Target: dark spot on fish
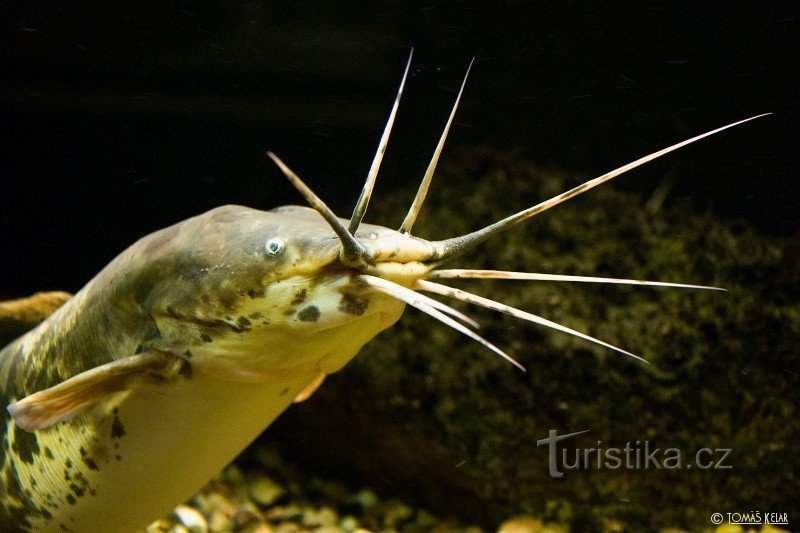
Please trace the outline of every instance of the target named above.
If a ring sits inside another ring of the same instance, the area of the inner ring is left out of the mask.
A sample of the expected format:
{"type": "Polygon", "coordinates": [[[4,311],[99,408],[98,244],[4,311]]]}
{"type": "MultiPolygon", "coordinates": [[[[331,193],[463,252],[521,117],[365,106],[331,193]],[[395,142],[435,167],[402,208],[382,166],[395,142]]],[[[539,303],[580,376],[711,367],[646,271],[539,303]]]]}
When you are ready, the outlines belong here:
{"type": "Polygon", "coordinates": [[[99,470],[98,466],[92,458],[88,456],[88,452],[82,446],[79,450],[85,464],[92,470],[99,470]]]}
{"type": "Polygon", "coordinates": [[[244,316],[240,316],[237,321],[237,325],[244,330],[249,328],[252,324],[250,320],[244,316]]]}
{"type": "Polygon", "coordinates": [[[82,472],[78,472],[75,477],[76,481],[85,487],[88,486],[88,481],[85,477],[82,472]]]}
{"type": "Polygon", "coordinates": [[[67,469],[72,468],[72,463],[70,459],[66,459],[65,464],[67,469]]]}
{"type": "Polygon", "coordinates": [[[194,357],[191,351],[190,350],[186,350],[184,353],[184,356],[188,358],[194,357]]]}
{"type": "Polygon", "coordinates": [[[27,520],[27,516],[31,513],[28,509],[7,504],[5,508],[0,504],[0,524],[12,524],[18,528],[11,530],[22,532],[28,530],[22,528],[31,528],[31,523],[27,520]]]}
{"type": "Polygon", "coordinates": [[[118,415],[115,412],[111,428],[111,439],[117,439],[123,437],[126,433],[124,426],[121,421],[118,415]]]}
{"type": "Polygon", "coordinates": [[[285,388],[280,392],[279,396],[283,396],[289,392],[289,390],[288,388],[285,388]]]}
{"type": "Polygon", "coordinates": [[[179,374],[183,376],[187,379],[191,379],[193,375],[193,371],[192,366],[188,361],[184,361],[179,371],[179,374]]]}
{"type": "Polygon", "coordinates": [[[68,494],[66,497],[67,502],[73,505],[76,503],[76,499],[75,498],[72,494],[68,494]]]}
{"type": "Polygon", "coordinates": [[[77,497],[82,497],[86,490],[80,487],[79,487],[73,483],[74,484],[70,484],[70,489],[74,492],[77,497]]]}
{"type": "Polygon", "coordinates": [[[43,517],[48,521],[52,519],[53,517],[52,513],[49,512],[46,508],[42,508],[40,511],[43,517]]]}
{"type": "Polygon", "coordinates": [[[255,290],[251,289],[247,291],[248,296],[251,298],[260,298],[264,297],[264,290],[255,290]]]}
{"type": "Polygon", "coordinates": [[[210,335],[206,333],[202,333],[201,336],[201,338],[204,342],[209,343],[213,342],[213,341],[210,335]]]}
{"type": "Polygon", "coordinates": [[[84,462],[90,470],[99,470],[98,466],[92,458],[88,457],[84,457],[84,462]]]}
{"type": "Polygon", "coordinates": [[[115,454],[115,456],[114,456],[116,460],[121,461],[122,458],[120,454],[115,454]]]}
{"type": "Polygon", "coordinates": [[[368,307],[369,301],[367,297],[353,295],[344,293],[337,308],[344,313],[355,316],[362,316],[368,307]]]}
{"type": "Polygon", "coordinates": [[[16,426],[14,426],[14,436],[12,445],[12,449],[24,463],[33,464],[33,455],[38,455],[40,451],[36,434],[32,432],[28,432],[20,429],[16,426]]]}
{"type": "Polygon", "coordinates": [[[262,313],[257,311],[249,315],[250,318],[254,320],[260,319],[263,315],[262,313]]]}
{"type": "Polygon", "coordinates": [[[67,481],[71,480],[71,476],[68,469],[65,469],[64,477],[65,481],[67,481]]]}
{"type": "Polygon", "coordinates": [[[292,308],[287,310],[282,314],[285,316],[292,316],[296,311],[296,309],[292,308]]]}
{"type": "MultiPolygon", "coordinates": [[[[0,482],[0,489],[5,488],[6,493],[16,496],[17,499],[20,499],[21,489],[22,491],[17,475],[15,466],[13,461],[10,461],[6,466],[4,473],[5,479],[5,486],[0,482]]],[[[0,504],[2,504],[2,499],[0,499],[0,504]]]]}
{"type": "Polygon", "coordinates": [[[166,311],[168,315],[175,316],[176,314],[175,307],[172,305],[167,305],[166,307],[166,311]]]}
{"type": "Polygon", "coordinates": [[[21,500],[23,492],[17,473],[16,468],[13,463],[10,463],[5,470],[5,488],[8,495],[14,496],[17,500],[21,500]]]}
{"type": "Polygon", "coordinates": [[[306,322],[317,322],[320,316],[320,312],[318,307],[313,305],[307,307],[300,311],[298,315],[299,320],[306,322]]]}
{"type": "Polygon", "coordinates": [[[54,456],[50,448],[49,447],[44,447],[45,455],[48,459],[54,459],[54,456]]]}
{"type": "Polygon", "coordinates": [[[295,293],[294,298],[291,302],[291,305],[298,305],[302,303],[306,300],[307,295],[307,291],[305,288],[295,293]]]}

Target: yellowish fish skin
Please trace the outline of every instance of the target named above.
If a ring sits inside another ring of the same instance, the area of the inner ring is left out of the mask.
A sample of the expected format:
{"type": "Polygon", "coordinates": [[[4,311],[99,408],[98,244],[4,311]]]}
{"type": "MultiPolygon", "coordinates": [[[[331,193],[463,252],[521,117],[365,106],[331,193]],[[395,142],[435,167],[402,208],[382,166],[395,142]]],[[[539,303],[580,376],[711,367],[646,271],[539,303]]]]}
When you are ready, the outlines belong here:
{"type": "MultiPolygon", "coordinates": [[[[367,293],[338,262],[340,244],[329,225],[312,209],[291,206],[265,212],[238,206],[223,206],[145,237],[118,256],[77,294],[40,325],[0,351],[0,397],[3,407],[104,364],[153,349],[179,356],[185,363],[179,374],[166,380],[156,376],[132,390],[117,394],[76,418],[31,433],[19,428],[2,408],[0,456],[0,521],[5,531],[130,531],[142,527],[193,494],[259,434],[313,381],[342,367],[377,333],[395,323],[405,304],[379,293],[367,293]],[[269,255],[264,245],[278,237],[284,248],[279,255],[269,255]]],[[[360,232],[378,250],[383,234],[398,234],[382,227],[363,225],[360,232]]],[[[394,281],[408,285],[426,269],[404,267],[394,281]]]]}

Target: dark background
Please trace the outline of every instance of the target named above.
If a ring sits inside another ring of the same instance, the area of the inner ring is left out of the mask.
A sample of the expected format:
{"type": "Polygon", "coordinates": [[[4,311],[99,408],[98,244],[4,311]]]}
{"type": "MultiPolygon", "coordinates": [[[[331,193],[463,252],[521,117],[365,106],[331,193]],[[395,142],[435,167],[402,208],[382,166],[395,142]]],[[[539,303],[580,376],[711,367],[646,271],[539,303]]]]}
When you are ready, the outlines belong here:
{"type": "Polygon", "coordinates": [[[686,195],[725,218],[745,218],[766,234],[791,235],[798,231],[797,155],[795,133],[798,115],[798,11],[796,2],[637,2],[630,5],[583,2],[388,2],[376,3],[232,1],[202,2],[4,2],[0,8],[0,126],[4,135],[0,147],[0,294],[20,295],[43,289],[76,290],[125,246],[148,232],[221,204],[239,203],[264,209],[301,200],[264,155],[268,148],[278,153],[343,216],[349,214],[372,157],[411,46],[416,47],[412,73],[377,188],[378,196],[418,183],[472,55],[477,58],[445,155],[456,145],[486,144],[503,149],[511,148],[540,165],[595,175],[663,146],[750,115],[772,110],[775,115],[724,133],[617,180],[614,186],[636,190],[646,198],[665,180],[673,182],[667,202],[686,195]]]}

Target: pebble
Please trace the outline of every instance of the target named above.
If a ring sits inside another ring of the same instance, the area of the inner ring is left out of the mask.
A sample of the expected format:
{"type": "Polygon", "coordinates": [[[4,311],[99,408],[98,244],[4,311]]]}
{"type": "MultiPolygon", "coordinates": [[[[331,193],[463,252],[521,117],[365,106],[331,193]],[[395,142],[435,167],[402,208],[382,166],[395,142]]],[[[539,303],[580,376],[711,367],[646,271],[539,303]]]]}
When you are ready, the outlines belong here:
{"type": "Polygon", "coordinates": [[[242,508],[237,511],[232,520],[237,530],[245,527],[252,526],[261,522],[261,514],[257,509],[253,510],[253,509],[242,508]]]}
{"type": "Polygon", "coordinates": [[[229,500],[225,495],[218,493],[210,493],[205,495],[204,495],[200,509],[203,512],[210,514],[210,512],[221,514],[231,519],[238,511],[238,508],[235,503],[229,500]]]}
{"type": "Polygon", "coordinates": [[[342,518],[339,523],[339,527],[347,533],[351,533],[358,529],[359,525],[358,520],[354,517],[349,515],[342,518]]]}
{"type": "Polygon", "coordinates": [[[175,515],[180,521],[183,526],[191,533],[208,533],[208,526],[204,516],[197,510],[186,505],[180,505],[173,511],[175,515]]]}
{"type": "Polygon", "coordinates": [[[270,521],[281,521],[298,520],[302,518],[303,514],[303,509],[299,506],[295,504],[285,506],[281,506],[272,508],[265,513],[266,518],[270,521]]]}
{"type": "Polygon", "coordinates": [[[430,513],[423,509],[422,509],[417,512],[416,519],[414,523],[416,529],[422,530],[426,531],[433,528],[439,521],[439,519],[430,513]]]}
{"type": "MultiPolygon", "coordinates": [[[[570,529],[567,525],[552,523],[546,523],[542,520],[532,516],[524,515],[509,519],[503,522],[498,529],[498,533],[569,533],[570,529]]],[[[604,530],[604,533],[611,533],[619,530],[613,528],[608,530],[604,530]]]]}
{"type": "Polygon", "coordinates": [[[220,512],[215,511],[210,516],[208,521],[209,529],[215,533],[228,533],[234,531],[234,522],[226,515],[220,512]]]}
{"type": "Polygon", "coordinates": [[[363,489],[358,492],[353,500],[360,505],[363,509],[368,509],[375,506],[380,501],[377,495],[372,491],[368,489],[363,489]]]}
{"type": "Polygon", "coordinates": [[[220,480],[229,484],[233,486],[238,486],[242,484],[244,480],[244,475],[239,467],[235,465],[228,465],[222,472],[219,477],[220,480]]]}
{"type": "Polygon", "coordinates": [[[262,476],[252,481],[249,485],[248,492],[250,497],[254,502],[263,507],[268,507],[275,503],[280,498],[284,495],[284,489],[274,481],[266,476],[262,476]]]}
{"type": "Polygon", "coordinates": [[[310,527],[319,527],[323,526],[328,527],[337,525],[339,519],[337,513],[332,509],[328,507],[323,507],[318,510],[315,510],[310,508],[305,510],[302,520],[303,524],[310,527]]]}
{"type": "Polygon", "coordinates": [[[385,504],[383,523],[384,527],[391,529],[395,529],[404,522],[410,519],[414,513],[410,507],[397,500],[391,500],[385,504]]]}

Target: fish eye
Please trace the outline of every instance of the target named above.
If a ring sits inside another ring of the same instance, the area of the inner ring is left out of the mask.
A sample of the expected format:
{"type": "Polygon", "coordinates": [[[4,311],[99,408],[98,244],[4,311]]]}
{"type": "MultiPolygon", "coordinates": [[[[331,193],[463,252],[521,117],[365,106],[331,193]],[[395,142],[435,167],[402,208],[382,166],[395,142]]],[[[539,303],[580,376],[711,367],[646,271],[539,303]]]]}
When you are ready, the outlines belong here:
{"type": "Polygon", "coordinates": [[[265,244],[265,250],[268,255],[273,256],[277,256],[284,250],[286,243],[284,239],[277,237],[268,240],[265,244]]]}

